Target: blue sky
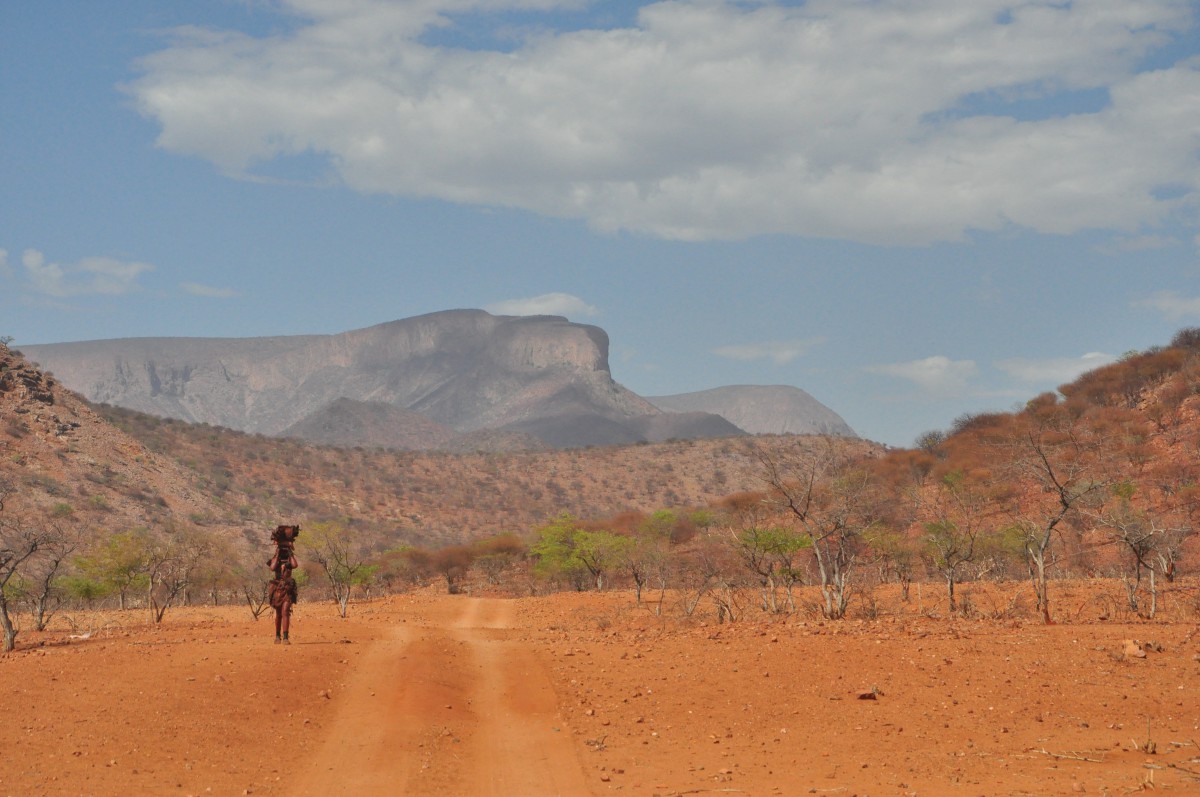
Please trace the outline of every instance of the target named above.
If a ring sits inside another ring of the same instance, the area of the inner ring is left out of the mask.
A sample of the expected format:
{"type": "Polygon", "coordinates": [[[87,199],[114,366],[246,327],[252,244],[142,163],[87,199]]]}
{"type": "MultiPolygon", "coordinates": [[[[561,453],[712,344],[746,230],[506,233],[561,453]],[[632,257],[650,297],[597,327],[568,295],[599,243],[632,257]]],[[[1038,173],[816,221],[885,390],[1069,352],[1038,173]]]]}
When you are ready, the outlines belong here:
{"type": "Polygon", "coordinates": [[[588,2],[581,0],[201,0],[188,2],[60,0],[0,6],[0,332],[20,344],[135,336],[247,336],[337,332],[445,309],[479,307],[503,313],[550,312],[606,329],[614,378],[643,396],[686,392],[729,384],[791,384],[809,391],[864,436],[900,447],[970,411],[1008,410],[1128,351],[1166,344],[1179,328],[1200,325],[1200,3],[1174,0],[1001,1],[887,0],[588,2]]]}

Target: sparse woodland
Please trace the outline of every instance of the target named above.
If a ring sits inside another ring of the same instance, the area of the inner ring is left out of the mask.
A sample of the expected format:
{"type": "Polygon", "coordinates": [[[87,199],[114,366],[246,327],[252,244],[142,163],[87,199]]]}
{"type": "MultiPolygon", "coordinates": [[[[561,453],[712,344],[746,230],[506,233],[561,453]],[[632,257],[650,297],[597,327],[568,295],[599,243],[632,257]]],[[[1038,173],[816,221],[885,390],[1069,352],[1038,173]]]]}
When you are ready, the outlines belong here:
{"type": "Polygon", "coordinates": [[[1167,601],[1174,611],[1200,615],[1195,527],[1200,515],[1200,330],[1188,329],[1164,347],[1129,355],[1011,413],[964,416],[899,451],[844,438],[765,437],[558,451],[462,454],[328,448],[166,420],[116,408],[90,408],[0,347],[0,424],[0,623],[10,650],[23,623],[40,629],[63,606],[142,606],[158,621],[179,602],[241,602],[257,615],[265,606],[267,533],[278,522],[300,522],[304,593],[335,599],[343,613],[357,600],[435,582],[448,590],[527,594],[559,590],[627,589],[645,611],[737,621],[749,613],[804,614],[832,620],[878,611],[871,594],[884,583],[941,596],[925,613],[980,615],[970,587],[983,582],[1026,585],[1028,598],[989,613],[1058,622],[1055,585],[1063,579],[1104,578],[1120,585],[1119,613],[1153,619],[1167,601]],[[108,429],[101,451],[85,450],[84,438],[108,429]]]}

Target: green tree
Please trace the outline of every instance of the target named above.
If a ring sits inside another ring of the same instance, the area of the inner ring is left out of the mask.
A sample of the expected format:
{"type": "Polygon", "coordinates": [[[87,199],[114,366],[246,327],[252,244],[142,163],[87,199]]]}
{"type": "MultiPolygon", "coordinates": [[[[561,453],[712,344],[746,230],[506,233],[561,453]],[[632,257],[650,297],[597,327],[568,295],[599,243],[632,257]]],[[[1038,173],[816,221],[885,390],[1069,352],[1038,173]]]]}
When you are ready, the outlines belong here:
{"type": "Polygon", "coordinates": [[[101,542],[93,551],[78,558],[75,563],[82,576],[94,585],[89,591],[104,595],[116,592],[121,610],[127,608],[128,595],[131,590],[147,589],[149,585],[148,566],[148,555],[150,544],[149,532],[145,527],[116,533],[101,542]]]}
{"type": "Polygon", "coordinates": [[[633,545],[631,539],[603,530],[590,531],[586,530],[577,530],[574,535],[572,557],[581,564],[591,576],[598,591],[603,590],[605,575],[621,567],[625,562],[633,545]]]}
{"type": "Polygon", "coordinates": [[[581,530],[575,518],[569,513],[563,513],[535,531],[535,538],[529,549],[534,562],[534,574],[542,578],[566,580],[578,589],[582,590],[588,576],[587,567],[574,555],[575,547],[575,537],[581,530]]]}
{"type": "Polygon", "coordinates": [[[779,526],[765,526],[754,525],[734,532],[731,542],[741,561],[759,583],[761,594],[761,605],[765,611],[776,613],[784,610],[795,611],[793,588],[798,579],[797,555],[811,546],[811,541],[790,529],[779,526]],[[779,600],[779,589],[782,584],[786,601],[781,608],[779,600]]]}

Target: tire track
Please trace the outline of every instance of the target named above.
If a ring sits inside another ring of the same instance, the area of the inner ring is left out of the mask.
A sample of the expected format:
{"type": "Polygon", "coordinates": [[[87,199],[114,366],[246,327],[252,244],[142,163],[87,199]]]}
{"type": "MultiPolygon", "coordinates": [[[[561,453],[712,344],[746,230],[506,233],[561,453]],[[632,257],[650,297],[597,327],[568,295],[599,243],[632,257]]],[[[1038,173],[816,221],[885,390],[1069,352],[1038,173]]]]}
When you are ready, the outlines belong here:
{"type": "Polygon", "coordinates": [[[445,602],[446,610],[429,615],[427,626],[400,625],[390,637],[373,644],[348,682],[336,715],[316,755],[298,772],[290,793],[312,797],[347,794],[466,795],[505,797],[531,794],[566,797],[590,794],[568,730],[558,713],[555,692],[534,651],[512,629],[512,603],[500,599],[464,598],[445,602]]]}

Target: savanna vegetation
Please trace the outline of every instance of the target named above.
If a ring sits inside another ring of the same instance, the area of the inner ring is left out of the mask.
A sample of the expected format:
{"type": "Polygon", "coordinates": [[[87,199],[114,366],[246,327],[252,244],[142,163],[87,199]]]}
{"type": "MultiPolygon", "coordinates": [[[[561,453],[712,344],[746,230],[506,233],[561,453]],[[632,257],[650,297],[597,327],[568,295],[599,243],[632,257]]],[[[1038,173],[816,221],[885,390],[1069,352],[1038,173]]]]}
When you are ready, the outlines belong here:
{"type": "Polygon", "coordinates": [[[1010,412],[959,417],[947,430],[927,433],[910,449],[887,450],[861,441],[819,437],[774,437],[581,451],[463,455],[330,449],[183,424],[105,407],[107,418],[151,448],[177,458],[249,534],[222,533],[230,518],[158,516],[142,528],[106,526],[104,507],[69,492],[35,512],[5,510],[3,500],[23,486],[9,477],[0,488],[0,619],[6,648],[12,649],[21,615],[38,628],[66,605],[143,605],[157,623],[179,601],[243,602],[257,615],[265,604],[267,553],[251,544],[254,532],[285,518],[305,525],[299,541],[306,595],[326,595],[345,613],[355,601],[420,585],[439,585],[451,593],[484,590],[521,595],[556,590],[630,589],[632,602],[652,613],[705,614],[732,623],[749,613],[806,614],[831,620],[874,611],[870,595],[881,583],[895,583],[907,601],[913,584],[941,593],[929,612],[977,615],[968,587],[981,582],[1025,583],[1030,600],[1001,610],[1049,623],[1060,619],[1054,586],[1060,579],[1104,577],[1122,585],[1120,612],[1153,619],[1168,598],[1200,614],[1200,599],[1193,579],[1200,503],[1200,330],[1181,331],[1168,346],[1129,355],[1010,412]]]}

